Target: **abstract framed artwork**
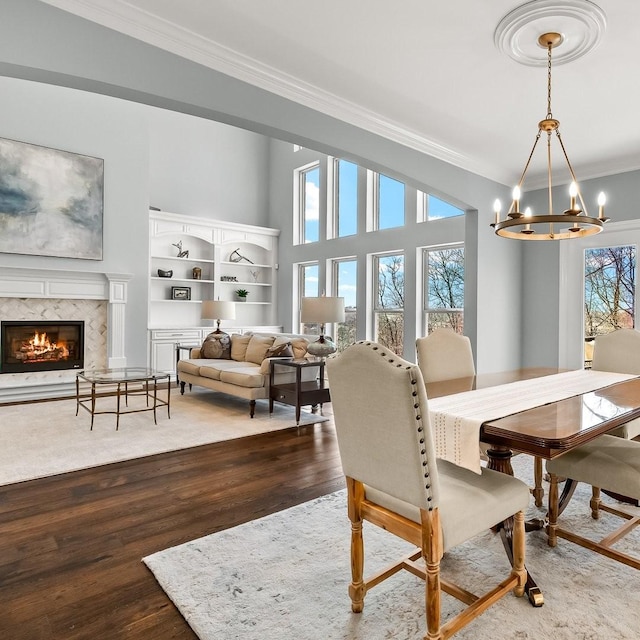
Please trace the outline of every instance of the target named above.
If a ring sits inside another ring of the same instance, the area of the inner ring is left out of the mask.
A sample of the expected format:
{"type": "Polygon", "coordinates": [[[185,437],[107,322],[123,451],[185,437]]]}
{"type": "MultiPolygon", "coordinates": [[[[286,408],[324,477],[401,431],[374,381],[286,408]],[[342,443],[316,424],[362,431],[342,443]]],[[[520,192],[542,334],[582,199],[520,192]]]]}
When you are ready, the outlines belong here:
{"type": "Polygon", "coordinates": [[[99,260],[103,259],[103,226],[104,160],[88,156],[8,139],[0,138],[0,252],[8,253],[99,260]]]}

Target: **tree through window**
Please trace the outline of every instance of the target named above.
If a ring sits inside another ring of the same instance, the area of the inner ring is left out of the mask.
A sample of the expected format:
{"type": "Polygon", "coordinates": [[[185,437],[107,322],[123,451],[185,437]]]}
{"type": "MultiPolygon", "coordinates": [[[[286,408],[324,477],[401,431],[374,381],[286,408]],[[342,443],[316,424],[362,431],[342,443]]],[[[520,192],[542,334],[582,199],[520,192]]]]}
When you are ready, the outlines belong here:
{"type": "Polygon", "coordinates": [[[635,291],[636,247],[632,245],[615,247],[588,249],[585,252],[585,285],[584,308],[585,342],[585,364],[589,366],[592,356],[593,341],[597,335],[605,334],[620,328],[633,328],[635,324],[635,291]]]}
{"type": "Polygon", "coordinates": [[[450,328],[459,333],[463,333],[464,283],[464,247],[458,247],[436,249],[425,249],[424,253],[426,290],[424,295],[425,305],[425,325],[427,333],[431,333],[436,328],[450,328]]]}
{"type": "Polygon", "coordinates": [[[376,256],[375,261],[377,270],[375,316],[375,325],[376,341],[401,356],[403,355],[404,329],[404,254],[389,254],[376,256]]]}

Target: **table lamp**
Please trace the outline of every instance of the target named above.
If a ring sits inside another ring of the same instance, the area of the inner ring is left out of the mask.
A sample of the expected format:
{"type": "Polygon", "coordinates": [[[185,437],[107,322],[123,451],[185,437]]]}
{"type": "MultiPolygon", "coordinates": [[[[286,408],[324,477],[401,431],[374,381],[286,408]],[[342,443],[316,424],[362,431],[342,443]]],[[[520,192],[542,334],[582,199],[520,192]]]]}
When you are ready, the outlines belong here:
{"type": "Polygon", "coordinates": [[[319,323],[320,327],[320,333],[319,340],[308,345],[307,350],[309,354],[319,357],[325,357],[336,351],[336,347],[334,343],[324,335],[325,327],[326,323],[344,322],[345,318],[343,297],[332,297],[323,296],[319,297],[303,297],[301,303],[301,323],[319,323]]]}
{"type": "Polygon", "coordinates": [[[236,318],[235,309],[235,303],[230,301],[212,300],[205,300],[202,304],[202,319],[208,319],[217,320],[217,327],[215,333],[223,333],[220,329],[220,320],[233,320],[236,318]]]}

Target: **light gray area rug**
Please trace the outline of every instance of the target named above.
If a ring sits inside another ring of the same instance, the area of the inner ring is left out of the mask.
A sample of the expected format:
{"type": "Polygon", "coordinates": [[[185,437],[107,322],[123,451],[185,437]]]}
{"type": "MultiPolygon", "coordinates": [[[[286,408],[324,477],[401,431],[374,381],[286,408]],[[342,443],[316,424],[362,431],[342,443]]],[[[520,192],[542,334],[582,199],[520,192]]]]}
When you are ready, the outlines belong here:
{"type": "MultiPolygon", "coordinates": [[[[240,526],[151,555],[143,560],[201,640],[281,640],[291,638],[298,640],[421,640],[425,632],[424,583],[406,572],[397,574],[368,592],[363,614],[352,614],[347,589],[350,577],[349,552],[350,533],[344,492],[339,492],[240,526]]],[[[544,593],[545,605],[534,609],[526,599],[508,595],[454,636],[463,640],[492,640],[496,638],[572,640],[636,640],[640,633],[640,610],[637,606],[640,573],[561,539],[555,549],[548,548],[544,532],[527,533],[527,565],[544,593]]],[[[481,593],[507,575],[508,566],[500,538],[488,532],[446,554],[442,573],[474,592],[481,593]]],[[[365,522],[365,573],[369,575],[412,548],[365,522]]],[[[622,522],[610,516],[598,522],[592,521],[588,507],[588,489],[580,487],[564,515],[564,521],[584,527],[594,538],[622,522]]],[[[515,474],[524,479],[531,477],[531,460],[525,456],[514,457],[515,474]]],[[[461,607],[457,601],[443,593],[443,620],[458,612],[461,607]]],[[[640,537],[636,528],[626,548],[640,549],[640,537]]],[[[531,514],[541,514],[534,506],[531,514]]]]}
{"type": "MultiPolygon", "coordinates": [[[[151,412],[134,413],[120,416],[119,431],[115,430],[116,416],[112,414],[95,415],[93,431],[90,430],[91,415],[81,407],[76,418],[76,399],[37,403],[0,406],[0,485],[8,484],[150,455],[192,447],[296,426],[295,408],[275,402],[273,414],[269,414],[268,401],[258,399],[254,419],[250,418],[248,400],[195,388],[183,396],[172,389],[170,420],[165,406],[157,409],[157,426],[151,412]]],[[[302,410],[300,426],[327,421],[326,417],[302,410]]],[[[115,408],[115,398],[98,399],[98,410],[115,408]]],[[[129,408],[142,407],[143,397],[137,396],[129,399],[129,408]]],[[[161,390],[162,397],[166,397],[166,392],[161,390]]]]}

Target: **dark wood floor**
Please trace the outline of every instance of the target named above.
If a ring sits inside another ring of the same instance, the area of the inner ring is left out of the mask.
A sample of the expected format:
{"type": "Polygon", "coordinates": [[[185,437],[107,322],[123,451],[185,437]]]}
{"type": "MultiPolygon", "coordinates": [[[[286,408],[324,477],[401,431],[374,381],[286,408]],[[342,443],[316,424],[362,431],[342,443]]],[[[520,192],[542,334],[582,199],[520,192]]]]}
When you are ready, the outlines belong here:
{"type": "Polygon", "coordinates": [[[115,639],[145,640],[192,639],[196,637],[141,560],[146,555],[280,510],[344,487],[332,421],[327,423],[250,437],[7,486],[0,488],[0,637],[4,640],[108,640],[115,639]]]}

